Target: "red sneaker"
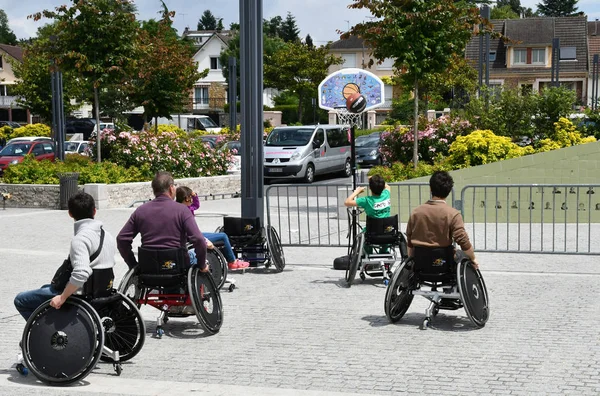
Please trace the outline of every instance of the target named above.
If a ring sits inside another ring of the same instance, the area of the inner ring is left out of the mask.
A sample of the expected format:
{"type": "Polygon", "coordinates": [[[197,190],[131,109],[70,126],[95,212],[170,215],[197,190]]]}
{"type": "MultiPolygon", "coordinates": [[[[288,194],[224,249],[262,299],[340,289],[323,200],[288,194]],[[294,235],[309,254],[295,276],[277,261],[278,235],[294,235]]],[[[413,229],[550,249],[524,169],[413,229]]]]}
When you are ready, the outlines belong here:
{"type": "Polygon", "coordinates": [[[239,265],[237,263],[237,259],[236,261],[229,263],[228,264],[228,269],[230,270],[234,270],[239,269],[239,265]]]}
{"type": "Polygon", "coordinates": [[[238,265],[238,269],[242,269],[247,268],[250,266],[249,262],[243,261],[238,259],[233,263],[238,265]]]}

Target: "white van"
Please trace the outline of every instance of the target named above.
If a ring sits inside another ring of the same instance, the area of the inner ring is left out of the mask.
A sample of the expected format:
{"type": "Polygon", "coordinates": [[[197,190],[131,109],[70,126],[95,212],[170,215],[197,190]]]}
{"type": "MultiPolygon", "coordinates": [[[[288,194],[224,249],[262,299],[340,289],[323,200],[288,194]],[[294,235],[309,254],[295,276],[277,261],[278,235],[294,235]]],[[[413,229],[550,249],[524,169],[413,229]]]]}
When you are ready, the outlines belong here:
{"type": "Polygon", "coordinates": [[[160,126],[161,124],[168,125],[176,125],[181,129],[188,132],[195,130],[200,130],[215,134],[220,133],[222,129],[208,116],[204,115],[178,114],[171,115],[171,120],[165,117],[158,117],[157,122],[160,126]]]}
{"type": "Polygon", "coordinates": [[[264,176],[267,183],[271,179],[303,179],[308,183],[313,183],[315,175],[339,172],[348,177],[351,176],[351,151],[349,139],[349,127],[342,125],[312,125],[308,126],[296,126],[278,127],[272,130],[265,143],[264,150],[264,176]]]}

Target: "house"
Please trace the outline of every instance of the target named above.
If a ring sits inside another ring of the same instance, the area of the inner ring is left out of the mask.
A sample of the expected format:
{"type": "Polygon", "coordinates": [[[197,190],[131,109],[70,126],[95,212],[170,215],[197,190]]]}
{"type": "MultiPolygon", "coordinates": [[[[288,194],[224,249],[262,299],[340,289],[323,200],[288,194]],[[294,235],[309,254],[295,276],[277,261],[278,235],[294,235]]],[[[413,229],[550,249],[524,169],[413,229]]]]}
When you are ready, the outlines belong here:
{"type": "Polygon", "coordinates": [[[30,120],[30,115],[29,110],[23,108],[18,105],[16,101],[16,97],[12,95],[11,87],[17,82],[15,78],[11,63],[15,61],[19,62],[23,62],[23,52],[21,47],[8,45],[4,44],[0,44],[0,120],[7,121],[13,121],[27,124],[30,120]]]}
{"type": "MultiPolygon", "coordinates": [[[[594,55],[598,55],[600,58],[600,21],[596,20],[592,22],[588,22],[588,34],[587,38],[588,42],[589,66],[588,93],[588,105],[591,105],[592,97],[592,84],[593,61],[594,55]]],[[[596,97],[600,97],[600,93],[596,93],[596,97]]],[[[599,81],[597,87],[600,88],[600,83],[599,81]]],[[[600,64],[596,67],[600,68],[600,64]]],[[[598,73],[600,74],[600,70],[598,73]]]]}
{"type": "MultiPolygon", "coordinates": [[[[489,65],[490,87],[518,87],[524,91],[538,91],[551,84],[552,42],[554,37],[560,39],[559,81],[561,85],[575,91],[580,102],[587,101],[588,77],[587,16],[573,16],[575,17],[533,18],[502,20],[491,20],[494,30],[501,33],[509,40],[490,39],[489,65]]],[[[479,36],[473,36],[466,49],[466,58],[478,64],[479,58],[479,36]]]]}
{"type": "MultiPolygon", "coordinates": [[[[355,36],[350,36],[349,38],[336,41],[331,44],[329,48],[331,54],[343,58],[343,63],[339,65],[332,65],[329,69],[329,74],[345,68],[357,68],[367,70],[384,80],[393,77],[394,73],[393,66],[393,59],[386,59],[383,63],[379,64],[375,61],[373,65],[369,67],[370,60],[372,59],[370,49],[365,46],[363,39],[355,36]]],[[[384,88],[385,104],[376,109],[376,124],[381,124],[387,117],[392,107],[392,99],[400,94],[400,89],[389,84],[384,84],[384,88]]]]}

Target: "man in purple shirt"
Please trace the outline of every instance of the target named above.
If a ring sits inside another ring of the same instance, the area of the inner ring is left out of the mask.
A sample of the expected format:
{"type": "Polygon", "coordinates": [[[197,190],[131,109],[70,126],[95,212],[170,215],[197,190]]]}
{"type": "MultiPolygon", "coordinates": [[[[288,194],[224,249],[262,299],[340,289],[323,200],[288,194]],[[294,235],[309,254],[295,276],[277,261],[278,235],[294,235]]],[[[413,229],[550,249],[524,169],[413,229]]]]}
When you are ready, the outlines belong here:
{"type": "Polygon", "coordinates": [[[158,172],[151,183],[155,199],[137,208],[117,236],[117,248],[126,263],[131,269],[138,264],[132,249],[132,242],[138,233],[141,234],[142,247],[150,249],[169,249],[185,247],[187,241],[191,242],[195,249],[201,271],[206,272],[210,271],[206,262],[206,244],[205,239],[198,227],[195,218],[187,207],[174,201],[176,190],[173,178],[169,172],[158,172]]]}

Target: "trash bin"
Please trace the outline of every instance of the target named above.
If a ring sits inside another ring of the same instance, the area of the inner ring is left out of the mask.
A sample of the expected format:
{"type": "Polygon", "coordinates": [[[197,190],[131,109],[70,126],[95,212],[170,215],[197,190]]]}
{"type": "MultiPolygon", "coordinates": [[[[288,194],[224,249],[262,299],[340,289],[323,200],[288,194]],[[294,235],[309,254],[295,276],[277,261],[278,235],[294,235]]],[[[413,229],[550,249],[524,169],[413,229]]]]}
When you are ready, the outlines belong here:
{"type": "Polygon", "coordinates": [[[68,202],[71,197],[78,193],[78,181],[79,173],[73,172],[69,173],[63,173],[59,174],[60,194],[60,210],[68,210],[68,202]]]}

